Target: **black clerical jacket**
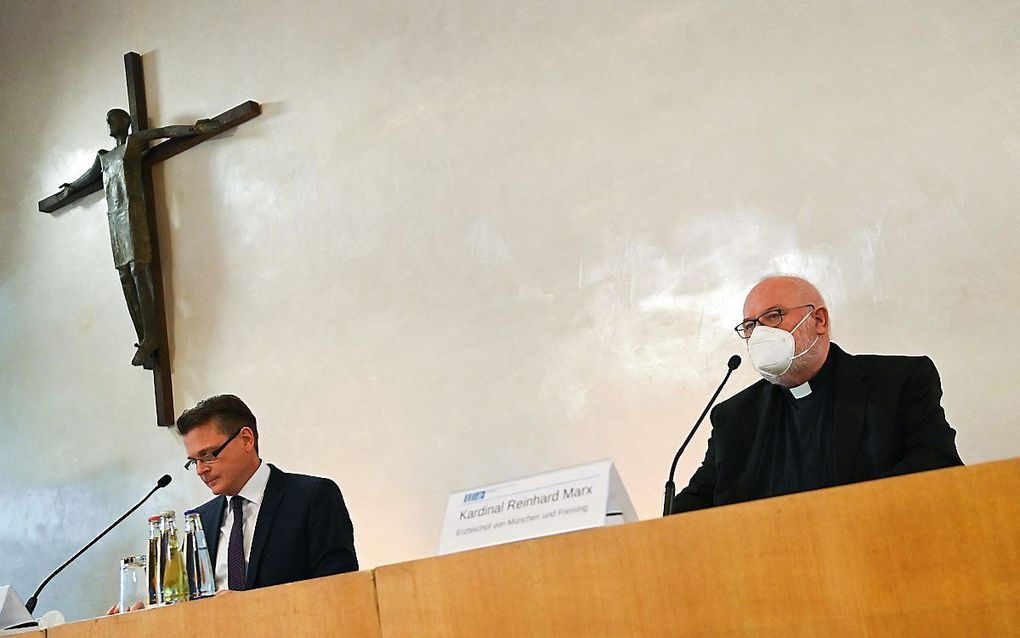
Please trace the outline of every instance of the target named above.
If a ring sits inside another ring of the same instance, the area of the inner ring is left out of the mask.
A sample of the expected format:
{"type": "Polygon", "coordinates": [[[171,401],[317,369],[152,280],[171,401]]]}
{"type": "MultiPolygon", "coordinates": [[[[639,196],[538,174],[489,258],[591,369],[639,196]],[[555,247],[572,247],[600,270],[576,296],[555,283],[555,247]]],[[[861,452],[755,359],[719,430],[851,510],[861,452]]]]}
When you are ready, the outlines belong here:
{"type": "MultiPolygon", "coordinates": [[[[834,484],[839,485],[963,464],[955,447],[955,432],[948,423],[940,403],[942,392],[938,372],[929,357],[869,355],[849,355],[833,343],[830,347],[830,357],[835,357],[835,388],[831,432],[834,484]]],[[[673,513],[751,500],[761,495],[762,486],[758,484],[766,445],[770,438],[769,428],[774,427],[774,402],[785,400],[782,388],[761,380],[715,407],[711,412],[712,432],[704,461],[687,486],[674,498],[673,513]]]]}

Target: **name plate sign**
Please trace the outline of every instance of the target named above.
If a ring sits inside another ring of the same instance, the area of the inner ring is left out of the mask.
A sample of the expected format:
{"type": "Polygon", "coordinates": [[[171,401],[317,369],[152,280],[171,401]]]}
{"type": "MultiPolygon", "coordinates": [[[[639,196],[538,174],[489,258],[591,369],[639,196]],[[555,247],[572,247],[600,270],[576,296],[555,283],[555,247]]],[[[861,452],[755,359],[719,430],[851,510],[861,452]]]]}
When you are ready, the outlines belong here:
{"type": "Polygon", "coordinates": [[[636,514],[611,460],[603,460],[592,463],[563,469],[489,486],[480,487],[452,494],[449,499],[439,546],[439,555],[582,529],[638,520],[636,514]]]}
{"type": "MultiPolygon", "coordinates": [[[[0,630],[14,629],[33,622],[33,618],[24,605],[17,594],[11,586],[4,586],[0,587],[0,630]]],[[[22,633],[17,631],[12,631],[9,633],[22,633]]]]}

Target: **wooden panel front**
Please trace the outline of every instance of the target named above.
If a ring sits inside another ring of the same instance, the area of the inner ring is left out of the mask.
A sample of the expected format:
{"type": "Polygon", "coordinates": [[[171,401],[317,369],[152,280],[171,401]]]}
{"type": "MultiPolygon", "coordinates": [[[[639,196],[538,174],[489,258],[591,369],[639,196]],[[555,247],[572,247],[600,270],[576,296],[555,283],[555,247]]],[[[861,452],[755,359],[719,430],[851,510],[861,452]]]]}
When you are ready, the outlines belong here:
{"type": "Polygon", "coordinates": [[[375,575],[383,636],[755,636],[1020,636],[1020,459],[912,475],[684,514],[665,519],[569,534],[378,568],[375,575]]]}
{"type": "Polygon", "coordinates": [[[213,636],[255,638],[307,638],[333,636],[377,638],[380,634],[372,572],[357,572],[242,592],[228,593],[213,598],[68,624],[48,630],[48,638],[159,638],[197,636],[213,636]]]}

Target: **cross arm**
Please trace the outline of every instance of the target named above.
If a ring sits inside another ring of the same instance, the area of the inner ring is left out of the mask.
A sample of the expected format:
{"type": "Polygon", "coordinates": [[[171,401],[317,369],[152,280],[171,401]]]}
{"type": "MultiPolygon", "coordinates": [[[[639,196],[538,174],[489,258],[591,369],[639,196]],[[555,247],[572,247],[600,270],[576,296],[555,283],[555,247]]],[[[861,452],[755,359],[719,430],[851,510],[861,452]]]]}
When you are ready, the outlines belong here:
{"type": "Polygon", "coordinates": [[[209,124],[216,128],[210,132],[170,139],[153,146],[144,152],[143,158],[150,165],[170,158],[224,131],[237,126],[261,114],[261,105],[254,101],[248,101],[210,119],[209,124]]]}
{"type": "Polygon", "coordinates": [[[177,138],[196,135],[197,133],[195,126],[183,125],[174,125],[165,127],[145,129],[133,134],[134,137],[147,140],[151,140],[165,138],[177,138]]]}
{"type": "Polygon", "coordinates": [[[102,170],[98,154],[93,164],[82,176],[70,183],[63,184],[59,192],[38,202],[39,212],[52,213],[59,209],[102,189],[102,170]]]}
{"type": "Polygon", "coordinates": [[[214,119],[208,120],[199,120],[193,125],[173,125],[162,127],[145,129],[133,134],[132,136],[139,139],[150,140],[166,138],[178,138],[191,136],[208,134],[213,135],[218,134],[222,130],[218,121],[214,119]]]}

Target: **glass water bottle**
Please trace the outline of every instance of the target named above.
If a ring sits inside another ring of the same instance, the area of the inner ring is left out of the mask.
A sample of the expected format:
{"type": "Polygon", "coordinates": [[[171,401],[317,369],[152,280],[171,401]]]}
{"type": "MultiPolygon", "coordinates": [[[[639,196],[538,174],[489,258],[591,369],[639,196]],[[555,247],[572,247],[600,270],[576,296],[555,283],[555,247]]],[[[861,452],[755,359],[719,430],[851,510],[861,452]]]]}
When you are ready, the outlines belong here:
{"type": "Polygon", "coordinates": [[[195,599],[215,595],[215,580],[211,561],[204,532],[199,514],[196,510],[187,510],[185,514],[185,564],[191,598],[195,599]]]}
{"type": "Polygon", "coordinates": [[[165,555],[164,562],[162,585],[162,604],[169,604],[187,601],[189,597],[189,590],[184,557],[175,524],[175,514],[172,510],[162,513],[161,520],[161,552],[165,555]]]}
{"type": "Polygon", "coordinates": [[[148,518],[149,529],[148,548],[146,567],[148,586],[148,606],[155,606],[161,604],[161,595],[162,583],[160,570],[161,560],[160,544],[161,540],[161,518],[158,514],[148,518]]]}

